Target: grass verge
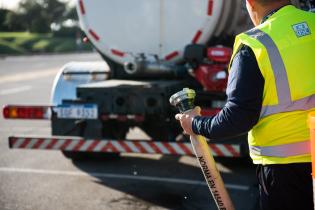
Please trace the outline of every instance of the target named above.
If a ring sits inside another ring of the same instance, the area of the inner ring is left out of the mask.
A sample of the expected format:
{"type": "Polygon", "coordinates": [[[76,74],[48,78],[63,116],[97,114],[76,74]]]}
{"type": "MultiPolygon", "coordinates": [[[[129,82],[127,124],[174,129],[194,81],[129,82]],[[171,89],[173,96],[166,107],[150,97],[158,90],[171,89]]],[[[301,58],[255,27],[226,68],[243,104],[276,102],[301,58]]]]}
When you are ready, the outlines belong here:
{"type": "Polygon", "coordinates": [[[36,53],[59,53],[68,52],[83,51],[87,51],[92,50],[91,44],[82,44],[78,46],[74,38],[64,37],[55,37],[50,34],[36,34],[25,32],[0,32],[0,55],[16,55],[36,53]]]}

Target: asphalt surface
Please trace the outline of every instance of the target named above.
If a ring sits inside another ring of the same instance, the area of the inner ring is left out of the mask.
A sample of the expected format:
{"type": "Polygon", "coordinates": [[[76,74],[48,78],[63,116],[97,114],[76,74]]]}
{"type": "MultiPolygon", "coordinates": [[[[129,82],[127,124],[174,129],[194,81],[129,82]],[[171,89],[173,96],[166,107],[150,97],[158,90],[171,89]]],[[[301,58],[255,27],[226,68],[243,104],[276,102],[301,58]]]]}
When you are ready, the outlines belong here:
{"type": "MultiPolygon", "coordinates": [[[[59,151],[21,150],[9,150],[7,137],[14,134],[50,136],[50,122],[39,120],[35,121],[5,120],[0,116],[0,209],[21,210],[57,210],[82,209],[97,210],[101,209],[108,210],[160,210],[164,209],[189,210],[197,210],[216,209],[214,202],[205,183],[195,158],[187,156],[176,157],[174,156],[123,154],[119,157],[106,157],[99,159],[90,159],[74,162],[64,157],[59,151]]],[[[71,61],[94,61],[101,60],[100,55],[92,54],[76,54],[6,57],[0,58],[0,106],[7,104],[21,104],[46,105],[50,103],[50,93],[54,77],[63,65],[71,61]]],[[[257,186],[254,167],[248,158],[239,159],[223,158],[217,158],[217,163],[229,192],[237,210],[257,210],[257,186]]],[[[142,134],[141,131],[135,129],[128,134],[139,138],[142,134]]]]}

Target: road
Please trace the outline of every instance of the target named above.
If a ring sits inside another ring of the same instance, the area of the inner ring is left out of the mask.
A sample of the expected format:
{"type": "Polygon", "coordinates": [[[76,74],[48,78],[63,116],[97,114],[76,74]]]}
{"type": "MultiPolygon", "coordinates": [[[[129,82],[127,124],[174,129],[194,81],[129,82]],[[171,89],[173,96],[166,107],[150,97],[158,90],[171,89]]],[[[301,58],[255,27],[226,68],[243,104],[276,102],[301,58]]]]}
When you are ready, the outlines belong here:
{"type": "MultiPolygon", "coordinates": [[[[97,210],[101,209],[108,210],[162,210],[166,209],[187,210],[197,210],[216,209],[214,202],[205,183],[195,158],[187,156],[176,157],[172,156],[151,155],[123,154],[119,157],[113,158],[93,159],[75,162],[65,158],[59,151],[19,150],[8,150],[7,136],[15,134],[38,135],[50,135],[50,121],[27,121],[5,120],[0,116],[0,209],[11,210],[61,210],[82,209],[97,210]]],[[[101,60],[100,55],[92,54],[76,54],[6,57],[0,58],[0,106],[7,104],[49,104],[50,93],[54,77],[62,66],[69,61],[94,61],[101,60]]],[[[254,167],[248,158],[239,159],[217,158],[217,164],[237,210],[257,210],[257,186],[254,167]]],[[[140,131],[134,130],[130,135],[141,135],[140,131]]]]}

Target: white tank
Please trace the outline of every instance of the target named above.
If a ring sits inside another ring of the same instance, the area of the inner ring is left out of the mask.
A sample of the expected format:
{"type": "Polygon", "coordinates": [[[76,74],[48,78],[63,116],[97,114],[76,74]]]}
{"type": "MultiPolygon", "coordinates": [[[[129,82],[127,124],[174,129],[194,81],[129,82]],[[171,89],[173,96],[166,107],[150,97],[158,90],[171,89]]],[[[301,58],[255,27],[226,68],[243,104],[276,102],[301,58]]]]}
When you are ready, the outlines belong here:
{"type": "Polygon", "coordinates": [[[235,34],[240,27],[239,25],[240,21],[244,20],[242,8],[242,1],[238,0],[78,0],[77,5],[81,28],[82,28],[90,40],[102,54],[120,64],[133,61],[136,56],[142,54],[148,59],[156,59],[167,62],[176,62],[182,59],[185,46],[192,43],[204,44],[214,36],[218,37],[223,34],[235,34]]]}

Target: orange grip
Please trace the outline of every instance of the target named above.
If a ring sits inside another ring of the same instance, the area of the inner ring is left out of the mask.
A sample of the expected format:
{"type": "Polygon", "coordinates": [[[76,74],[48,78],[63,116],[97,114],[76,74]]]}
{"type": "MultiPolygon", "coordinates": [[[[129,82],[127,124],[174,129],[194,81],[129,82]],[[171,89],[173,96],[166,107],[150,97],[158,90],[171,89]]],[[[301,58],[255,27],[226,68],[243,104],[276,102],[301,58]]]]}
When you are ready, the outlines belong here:
{"type": "Polygon", "coordinates": [[[310,129],[310,133],[311,147],[312,164],[312,172],[313,180],[315,177],[315,112],[311,112],[308,116],[308,125],[310,129]]]}

